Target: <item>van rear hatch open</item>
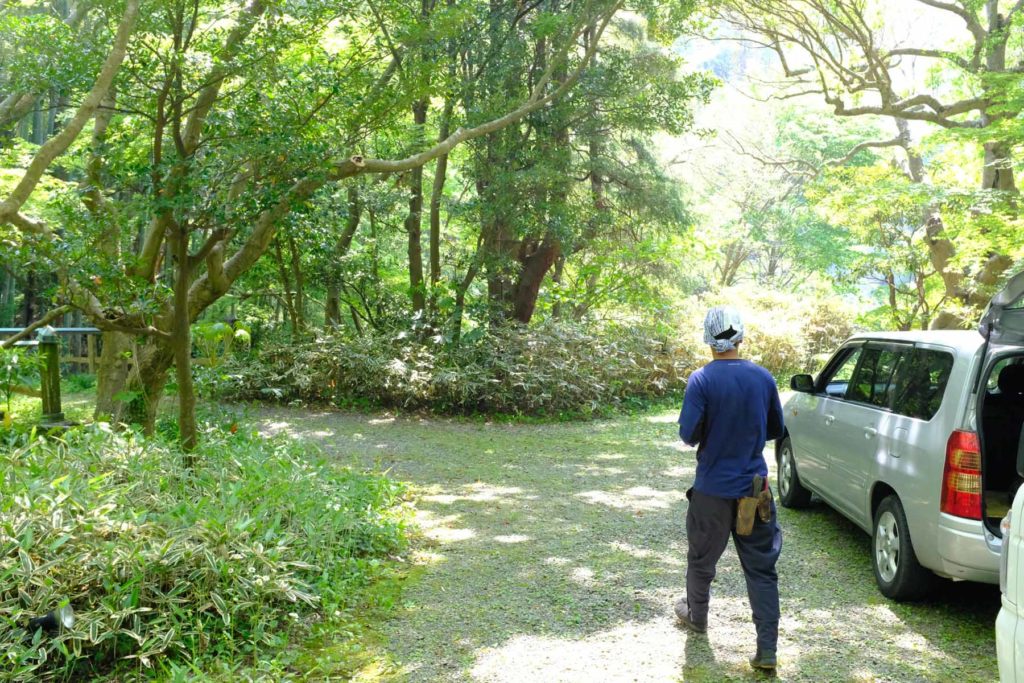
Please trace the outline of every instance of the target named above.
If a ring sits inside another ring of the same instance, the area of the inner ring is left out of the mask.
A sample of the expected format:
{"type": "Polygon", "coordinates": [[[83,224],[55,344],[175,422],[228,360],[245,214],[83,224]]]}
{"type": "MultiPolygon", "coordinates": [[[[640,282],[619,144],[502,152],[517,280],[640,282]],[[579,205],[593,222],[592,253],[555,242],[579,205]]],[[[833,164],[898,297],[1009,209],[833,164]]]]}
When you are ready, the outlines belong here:
{"type": "Polygon", "coordinates": [[[1017,489],[1024,481],[1024,271],[1014,276],[990,302],[979,323],[979,331],[986,339],[985,352],[978,384],[977,422],[981,452],[981,467],[983,498],[983,515],[986,529],[995,536],[1000,536],[999,522],[1009,508],[1017,489]]]}

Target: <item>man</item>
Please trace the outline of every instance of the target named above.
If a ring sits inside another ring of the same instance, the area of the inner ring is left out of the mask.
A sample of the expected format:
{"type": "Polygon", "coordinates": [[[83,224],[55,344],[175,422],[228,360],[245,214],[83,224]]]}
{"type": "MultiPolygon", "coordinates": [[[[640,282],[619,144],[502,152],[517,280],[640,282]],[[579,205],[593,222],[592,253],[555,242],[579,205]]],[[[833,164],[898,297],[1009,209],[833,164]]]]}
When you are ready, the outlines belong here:
{"type": "Polygon", "coordinates": [[[757,638],[756,653],[750,661],[752,668],[772,671],[776,668],[779,610],[776,564],[783,541],[767,486],[767,466],[763,454],[766,441],[783,437],[782,409],[775,380],[766,369],[739,357],[738,348],[744,337],[744,327],[738,311],[730,307],[714,307],[705,315],[704,340],[711,348],[713,360],[689,378],[679,422],[679,435],[688,446],[698,445],[696,477],[691,489],[687,491],[688,505],[686,528],[688,547],[685,596],[676,603],[675,612],[681,625],[701,634],[707,629],[711,581],[715,578],[717,564],[731,535],[744,572],[757,638]],[[739,499],[760,497],[762,517],[756,515],[749,536],[736,532],[736,516],[739,499]]]}

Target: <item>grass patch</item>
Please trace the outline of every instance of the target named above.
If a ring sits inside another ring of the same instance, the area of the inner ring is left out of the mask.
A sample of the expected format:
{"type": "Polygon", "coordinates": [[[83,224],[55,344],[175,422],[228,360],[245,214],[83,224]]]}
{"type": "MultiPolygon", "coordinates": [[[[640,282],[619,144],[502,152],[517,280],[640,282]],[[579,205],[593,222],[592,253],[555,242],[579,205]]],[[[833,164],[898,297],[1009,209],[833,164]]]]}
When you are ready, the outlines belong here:
{"type": "Polygon", "coordinates": [[[356,642],[355,608],[373,603],[366,588],[385,574],[406,545],[405,489],[383,476],[362,474],[332,463],[309,444],[289,439],[265,439],[247,430],[205,429],[195,472],[182,467],[182,454],[163,439],[146,440],[133,433],[114,433],[103,424],[71,430],[59,439],[39,439],[15,432],[4,435],[0,468],[0,650],[5,680],[21,681],[133,675],[180,680],[199,675],[227,678],[268,676],[278,681],[308,674],[301,652],[314,635],[335,632],[334,642],[356,642]],[[54,638],[25,630],[27,618],[69,602],[77,614],[74,627],[54,638]]]}

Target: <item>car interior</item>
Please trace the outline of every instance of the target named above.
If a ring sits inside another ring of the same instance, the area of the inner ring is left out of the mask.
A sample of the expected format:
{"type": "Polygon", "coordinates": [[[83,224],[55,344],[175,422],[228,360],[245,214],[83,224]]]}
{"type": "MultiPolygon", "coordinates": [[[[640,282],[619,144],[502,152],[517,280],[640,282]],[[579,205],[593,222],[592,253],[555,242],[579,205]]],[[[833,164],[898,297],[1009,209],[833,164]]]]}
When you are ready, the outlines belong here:
{"type": "Polygon", "coordinates": [[[1024,449],[1024,356],[1002,360],[996,364],[989,379],[982,407],[981,421],[982,469],[984,485],[984,509],[986,524],[993,533],[998,533],[999,521],[1008,511],[1017,490],[1024,481],[1017,472],[1017,462],[1024,449]]]}

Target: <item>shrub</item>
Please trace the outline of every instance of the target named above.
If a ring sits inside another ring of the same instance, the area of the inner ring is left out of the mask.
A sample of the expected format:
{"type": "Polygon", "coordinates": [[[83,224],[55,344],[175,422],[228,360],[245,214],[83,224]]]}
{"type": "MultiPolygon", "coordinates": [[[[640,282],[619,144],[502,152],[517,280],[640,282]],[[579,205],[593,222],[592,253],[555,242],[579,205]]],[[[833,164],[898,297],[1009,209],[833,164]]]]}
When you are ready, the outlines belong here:
{"type": "Polygon", "coordinates": [[[186,665],[194,672],[230,671],[239,666],[265,663],[311,623],[346,607],[379,569],[381,558],[403,549],[404,527],[400,487],[384,477],[359,474],[334,465],[305,444],[288,440],[263,440],[255,434],[207,429],[195,471],[184,469],[181,454],[162,441],[111,432],[103,425],[69,431],[62,439],[31,439],[13,435],[0,457],[0,661],[4,681],[62,680],[135,670],[167,673],[186,665]],[[25,629],[27,618],[47,612],[68,600],[77,615],[74,627],[52,639],[25,629]]]}
{"type": "Polygon", "coordinates": [[[820,368],[826,358],[847,338],[855,331],[852,322],[855,316],[849,305],[837,297],[813,297],[775,291],[744,287],[736,287],[705,298],[693,300],[684,312],[684,326],[697,331],[692,334],[699,338],[702,334],[703,317],[710,306],[726,303],[739,308],[744,317],[746,330],[742,354],[765,367],[787,388],[790,375],[798,373],[811,372],[820,368]]]}
{"type": "Polygon", "coordinates": [[[456,345],[437,337],[421,338],[407,331],[387,334],[372,332],[352,339],[339,336],[321,338],[312,343],[274,347],[226,374],[225,393],[234,398],[296,400],[333,403],[357,400],[373,404],[458,414],[483,413],[525,415],[590,414],[631,401],[642,401],[680,393],[695,362],[692,352],[667,336],[625,326],[595,330],[563,323],[551,322],[529,328],[512,326],[473,330],[456,345]]]}

